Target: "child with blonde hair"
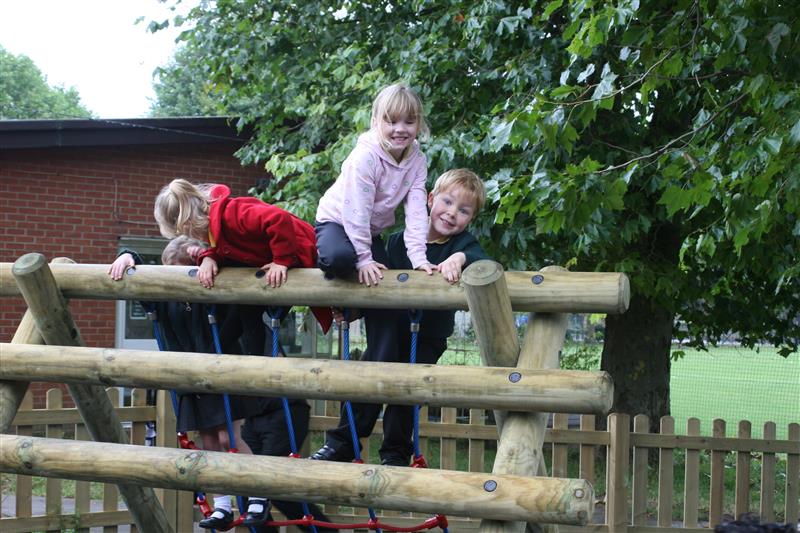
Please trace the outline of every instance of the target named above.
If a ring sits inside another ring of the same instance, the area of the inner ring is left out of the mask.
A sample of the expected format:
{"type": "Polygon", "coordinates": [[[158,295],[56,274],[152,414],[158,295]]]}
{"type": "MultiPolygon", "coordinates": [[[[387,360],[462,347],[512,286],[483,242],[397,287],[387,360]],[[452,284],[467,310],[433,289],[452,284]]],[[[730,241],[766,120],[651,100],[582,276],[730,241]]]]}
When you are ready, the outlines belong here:
{"type": "Polygon", "coordinates": [[[340,175],[320,200],[316,214],[316,230],[320,269],[329,277],[346,277],[357,271],[359,281],[369,286],[378,284],[386,267],[385,248],[380,233],[394,224],[396,210],[402,202],[405,215],[405,239],[408,257],[414,269],[423,269],[429,274],[434,270],[425,257],[425,239],[427,216],[425,207],[427,170],[427,159],[420,150],[417,136],[427,137],[428,130],[421,101],[415,91],[406,85],[397,83],[389,86],[380,91],[373,103],[370,130],[360,136],[356,146],[343,163],[340,175]]]}
{"type": "MultiPolygon", "coordinates": [[[[216,347],[208,319],[209,313],[214,313],[219,324],[219,341],[223,353],[262,355],[265,343],[265,327],[260,321],[260,311],[252,306],[218,305],[213,311],[209,305],[184,302],[158,302],[153,306],[158,318],[158,326],[164,349],[170,351],[216,353],[216,347]]],[[[203,450],[225,451],[231,448],[227,425],[228,419],[222,395],[177,391],[176,429],[180,433],[199,432],[203,450]]],[[[258,397],[229,394],[230,421],[238,451],[251,454],[251,450],[241,434],[242,423],[245,418],[260,414],[262,407],[258,397]]],[[[209,247],[206,243],[183,234],[169,241],[162,253],[162,263],[166,265],[194,265],[197,259],[209,247]]],[[[199,523],[200,527],[211,529],[227,529],[234,521],[230,495],[214,495],[214,512],[199,523]]],[[[266,522],[270,506],[266,498],[250,498],[246,509],[242,510],[245,525],[258,525],[266,522]]],[[[129,268],[142,263],[142,259],[134,250],[126,249],[121,252],[108,271],[113,280],[120,280],[129,268]]]]}
{"type": "MultiPolygon", "coordinates": [[[[266,273],[265,280],[274,289],[286,282],[288,269],[295,267],[316,267],[317,253],[314,230],[311,225],[285,210],[253,197],[232,197],[230,189],[223,184],[207,184],[195,185],[184,179],[175,179],[162,189],[155,201],[154,214],[162,235],[171,238],[181,235],[209,242],[210,247],[198,255],[199,269],[197,279],[206,288],[213,287],[214,279],[222,265],[258,267],[266,273]]],[[[330,311],[322,308],[311,308],[325,332],[329,328],[331,321],[330,311]]]]}
{"type": "MultiPolygon", "coordinates": [[[[426,235],[426,257],[449,283],[458,283],[464,268],[475,261],[488,258],[476,238],[466,229],[485,203],[485,186],[477,174],[467,169],[455,169],[446,172],[439,177],[427,199],[430,214],[426,235]]],[[[408,362],[410,353],[410,320],[407,312],[396,310],[368,310],[372,318],[373,326],[367,328],[367,346],[361,361],[408,362]]],[[[413,406],[388,404],[383,416],[384,437],[379,452],[382,464],[393,466],[408,466],[412,453],[413,406]]],[[[417,362],[421,364],[435,364],[447,348],[447,339],[453,334],[455,310],[427,310],[422,313],[417,341],[417,362]]],[[[342,410],[338,426],[326,432],[326,444],[310,457],[317,460],[350,461],[355,456],[348,417],[342,410]]],[[[355,431],[360,439],[370,435],[381,412],[381,404],[354,403],[352,408],[355,431]]],[[[405,232],[396,232],[388,238],[388,267],[395,269],[409,269],[413,266],[406,252],[405,232]]]]}

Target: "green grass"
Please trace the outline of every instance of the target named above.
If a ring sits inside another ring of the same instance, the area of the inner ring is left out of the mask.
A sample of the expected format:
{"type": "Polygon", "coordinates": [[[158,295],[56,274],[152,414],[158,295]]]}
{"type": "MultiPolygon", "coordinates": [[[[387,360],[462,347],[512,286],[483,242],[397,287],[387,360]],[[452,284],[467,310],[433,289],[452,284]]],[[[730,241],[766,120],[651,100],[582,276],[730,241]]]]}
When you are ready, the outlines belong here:
{"type": "Polygon", "coordinates": [[[685,356],[673,361],[670,379],[672,416],[676,419],[676,431],[684,430],[689,417],[700,418],[702,435],[710,435],[714,418],[727,421],[726,432],[728,436],[736,436],[738,422],[743,419],[752,422],[752,437],[757,438],[763,437],[763,424],[768,421],[776,422],[777,439],[787,439],[788,423],[800,423],[800,354],[792,354],[787,358],[782,357],[771,347],[762,348],[758,351],[735,347],[725,347],[712,348],[707,352],[678,348],[685,352],[685,356]]]}
{"type": "MultiPolygon", "coordinates": [[[[727,421],[726,432],[728,436],[736,436],[739,420],[749,420],[752,425],[752,438],[762,438],[764,422],[776,422],[777,439],[787,439],[788,423],[800,423],[800,354],[792,354],[787,358],[781,357],[773,347],[764,347],[758,350],[730,346],[712,347],[706,352],[674,346],[673,357],[670,380],[671,415],[676,419],[676,431],[685,432],[687,418],[693,417],[700,419],[702,435],[710,435],[714,418],[727,421]]],[[[583,369],[600,369],[599,346],[594,349],[588,346],[566,345],[561,362],[564,368],[583,369]]],[[[460,342],[455,345],[460,349],[447,349],[439,364],[480,365],[480,358],[474,344],[460,342]]]]}

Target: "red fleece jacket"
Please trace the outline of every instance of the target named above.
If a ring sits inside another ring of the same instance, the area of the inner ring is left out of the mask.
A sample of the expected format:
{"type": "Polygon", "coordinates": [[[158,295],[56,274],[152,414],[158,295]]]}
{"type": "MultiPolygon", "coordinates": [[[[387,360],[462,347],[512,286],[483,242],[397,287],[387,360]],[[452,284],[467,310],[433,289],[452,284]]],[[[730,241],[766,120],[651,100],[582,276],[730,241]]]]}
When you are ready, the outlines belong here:
{"type": "MultiPolygon", "coordinates": [[[[296,267],[317,268],[317,251],[314,227],[291,213],[253,197],[231,197],[230,189],[225,185],[214,185],[210,192],[212,201],[209,212],[209,231],[213,246],[200,255],[198,263],[205,257],[210,257],[221,265],[230,260],[251,266],[260,267],[271,262],[291,268],[296,267]]],[[[323,308],[311,308],[324,331],[328,331],[332,320],[330,310],[323,308]]]]}

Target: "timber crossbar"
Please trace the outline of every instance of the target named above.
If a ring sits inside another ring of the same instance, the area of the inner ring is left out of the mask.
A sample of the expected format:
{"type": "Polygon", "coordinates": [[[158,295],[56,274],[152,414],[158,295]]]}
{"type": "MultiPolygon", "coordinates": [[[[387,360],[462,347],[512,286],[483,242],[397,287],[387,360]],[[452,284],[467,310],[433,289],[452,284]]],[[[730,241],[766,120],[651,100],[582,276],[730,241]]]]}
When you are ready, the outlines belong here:
{"type": "Polygon", "coordinates": [[[22,475],[52,477],[183,490],[203,490],[207,492],[242,495],[261,494],[268,497],[299,501],[334,503],[342,505],[508,520],[518,520],[581,525],[586,523],[593,507],[593,488],[587,481],[558,478],[542,478],[344,463],[188,450],[7,435],[0,435],[0,471],[22,475]]]}
{"type": "Polygon", "coordinates": [[[212,354],[0,343],[2,357],[0,380],[50,381],[99,385],[169,389],[207,393],[223,393],[317,399],[335,399],[362,402],[533,411],[597,414],[608,414],[613,400],[613,386],[609,375],[604,372],[453,366],[226,355],[222,357],[212,354]]]}
{"type": "MultiPolygon", "coordinates": [[[[279,306],[298,305],[359,308],[434,309],[468,309],[467,298],[461,284],[450,285],[438,275],[430,276],[420,271],[387,270],[379,286],[368,287],[351,280],[325,280],[319,269],[291,269],[286,284],[276,289],[271,288],[258,275],[264,273],[252,268],[225,268],[221,270],[212,289],[204,289],[196,280],[196,267],[139,265],[120,280],[114,282],[108,275],[108,265],[86,264],[53,264],[49,266],[64,297],[75,299],[162,301],[189,301],[201,303],[235,303],[279,306]]],[[[504,273],[513,310],[522,312],[601,313],[619,314],[627,310],[631,298],[628,277],[620,273],[553,271],[512,271],[504,273]]],[[[12,274],[12,263],[0,263],[0,296],[18,296],[20,292],[12,274]]]]}

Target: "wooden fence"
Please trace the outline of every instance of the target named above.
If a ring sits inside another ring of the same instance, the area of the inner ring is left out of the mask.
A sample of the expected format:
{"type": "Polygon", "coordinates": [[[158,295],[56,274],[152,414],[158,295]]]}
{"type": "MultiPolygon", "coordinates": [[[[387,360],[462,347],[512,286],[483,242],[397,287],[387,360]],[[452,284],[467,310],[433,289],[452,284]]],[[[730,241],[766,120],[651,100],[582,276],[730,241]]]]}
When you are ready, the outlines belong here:
{"type": "MultiPolygon", "coordinates": [[[[672,417],[663,417],[658,435],[649,433],[649,419],[641,415],[633,418],[619,413],[608,416],[606,431],[595,430],[595,416],[555,415],[546,435],[550,475],[585,478],[595,485],[598,500],[592,523],[584,527],[559,526],[562,531],[638,531],[652,533],[668,529],[706,531],[726,517],[754,511],[766,521],[797,521],[800,517],[800,423],[789,424],[787,440],[775,440],[776,430],[774,423],[766,423],[762,439],[751,438],[750,422],[740,421],[735,436],[727,437],[726,421],[715,420],[709,436],[702,435],[699,420],[690,419],[686,428],[676,429],[672,417]]],[[[114,485],[102,484],[102,499],[91,499],[89,482],[75,481],[75,498],[62,498],[64,482],[57,479],[36,480],[44,485],[44,497],[34,497],[32,477],[4,475],[1,530],[5,533],[39,531],[88,530],[92,527],[102,527],[104,532],[118,531],[116,525],[132,523],[114,485]]],[[[444,469],[490,472],[497,433],[485,410],[430,409],[422,409],[421,438],[422,451],[430,464],[444,469]]],[[[76,408],[62,408],[62,392],[55,388],[47,393],[47,408],[33,409],[28,395],[14,421],[17,434],[80,439],[89,439],[76,408]]],[[[159,395],[159,407],[146,405],[143,391],[133,390],[131,406],[117,408],[134,444],[145,444],[146,421],[156,420],[157,428],[175,427],[165,396],[159,395]]],[[[176,531],[189,531],[197,516],[192,508],[192,495],[185,492],[157,490],[176,531]]],[[[338,401],[315,401],[311,427],[313,441],[320,443],[320,433],[338,422],[338,401]]],[[[328,505],[324,508],[331,518],[341,522],[363,521],[367,511],[328,505]]],[[[422,517],[406,513],[385,512],[388,521],[399,526],[420,523],[422,517]]],[[[451,518],[451,531],[477,531],[480,520],[451,518]]],[[[156,445],[176,446],[174,433],[159,430],[156,445]]],[[[117,388],[107,390],[114,405],[119,405],[117,388]]],[[[302,452],[307,455],[312,445],[307,441],[302,452]]],[[[364,455],[368,459],[370,444],[366,441],[364,455]]],[[[379,422],[375,435],[382,431],[379,422]]]]}

